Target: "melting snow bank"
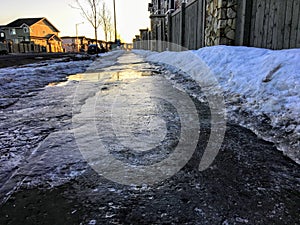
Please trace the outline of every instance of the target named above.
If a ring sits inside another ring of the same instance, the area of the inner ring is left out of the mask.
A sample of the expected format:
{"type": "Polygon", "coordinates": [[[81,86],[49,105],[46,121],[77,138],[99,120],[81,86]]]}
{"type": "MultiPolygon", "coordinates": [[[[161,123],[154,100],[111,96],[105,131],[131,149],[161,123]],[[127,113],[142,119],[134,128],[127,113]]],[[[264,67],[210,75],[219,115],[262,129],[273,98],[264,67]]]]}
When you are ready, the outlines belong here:
{"type": "Polygon", "coordinates": [[[275,143],[278,149],[295,161],[300,164],[300,91],[300,49],[295,49],[275,51],[263,49],[243,47],[215,46],[213,47],[208,47],[193,51],[179,52],[166,52],[158,53],[147,51],[134,50],[135,53],[145,56],[148,61],[164,64],[178,71],[184,71],[186,75],[191,77],[200,84],[202,88],[211,93],[219,94],[220,89],[211,85],[211,80],[216,78],[223,93],[226,102],[226,106],[229,120],[234,121],[252,130],[258,135],[264,139],[275,143]]]}

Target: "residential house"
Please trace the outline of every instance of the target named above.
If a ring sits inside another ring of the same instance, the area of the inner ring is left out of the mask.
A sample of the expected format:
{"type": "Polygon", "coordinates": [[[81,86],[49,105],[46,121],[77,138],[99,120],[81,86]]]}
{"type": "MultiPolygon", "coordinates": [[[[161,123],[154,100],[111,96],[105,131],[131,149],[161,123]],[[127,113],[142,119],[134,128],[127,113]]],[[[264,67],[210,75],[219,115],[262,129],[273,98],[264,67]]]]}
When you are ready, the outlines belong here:
{"type": "Polygon", "coordinates": [[[0,43],[5,41],[6,37],[4,30],[1,28],[4,27],[0,25],[0,43]]]}
{"type": "MultiPolygon", "coordinates": [[[[91,44],[95,44],[96,42],[96,40],[94,39],[88,38],[84,36],[77,36],[79,37],[73,36],[63,36],[65,37],[61,37],[62,41],[62,45],[64,53],[65,52],[85,52],[88,50],[88,46],[91,44]]],[[[98,45],[108,49],[109,45],[109,44],[102,40],[97,40],[98,45]]]]}
{"type": "Polygon", "coordinates": [[[92,40],[83,36],[73,37],[75,36],[63,36],[65,37],[61,37],[62,41],[62,45],[64,53],[65,52],[83,52],[87,51],[88,45],[92,43],[92,40]]]}
{"type": "MultiPolygon", "coordinates": [[[[41,46],[44,51],[51,52],[62,52],[62,42],[59,36],[59,30],[45,18],[21,18],[23,19],[18,19],[8,24],[1,29],[5,32],[6,37],[6,41],[12,44],[29,43],[41,46]]],[[[34,51],[34,49],[29,49],[29,51],[34,51]]]]}

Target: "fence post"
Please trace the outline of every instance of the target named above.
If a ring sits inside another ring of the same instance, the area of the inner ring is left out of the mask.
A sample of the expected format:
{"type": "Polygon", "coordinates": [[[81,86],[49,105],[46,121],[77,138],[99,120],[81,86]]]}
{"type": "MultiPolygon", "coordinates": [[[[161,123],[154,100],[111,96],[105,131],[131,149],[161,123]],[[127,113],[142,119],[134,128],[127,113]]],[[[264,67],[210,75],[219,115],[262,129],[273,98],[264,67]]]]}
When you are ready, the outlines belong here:
{"type": "Polygon", "coordinates": [[[249,46],[250,44],[251,21],[252,11],[252,1],[246,0],[241,0],[239,1],[238,2],[238,6],[237,10],[238,14],[237,13],[236,33],[236,39],[235,41],[236,45],[242,45],[249,46]]]}
{"type": "Polygon", "coordinates": [[[198,0],[197,19],[198,17],[197,24],[198,22],[197,29],[197,40],[196,49],[200,48],[205,47],[205,35],[206,17],[206,1],[204,0],[198,0]]]}
{"type": "Polygon", "coordinates": [[[151,50],[151,32],[149,29],[148,34],[148,40],[147,41],[148,45],[148,49],[146,50],[151,50]]]}
{"type": "Polygon", "coordinates": [[[186,20],[185,22],[186,7],[186,3],[184,1],[181,5],[181,42],[180,40],[181,46],[185,47],[185,24],[186,20]]]}
{"type": "Polygon", "coordinates": [[[172,19],[171,12],[170,12],[167,17],[168,23],[168,31],[167,33],[168,37],[168,41],[167,39],[168,43],[168,50],[171,51],[172,49],[171,50],[172,36],[172,19]]]}
{"type": "Polygon", "coordinates": [[[166,23],[165,19],[166,18],[162,19],[161,24],[161,40],[160,40],[161,42],[160,47],[161,45],[161,50],[159,51],[165,51],[165,46],[164,42],[165,44],[165,38],[166,40],[165,35],[165,23],[166,23]]]}

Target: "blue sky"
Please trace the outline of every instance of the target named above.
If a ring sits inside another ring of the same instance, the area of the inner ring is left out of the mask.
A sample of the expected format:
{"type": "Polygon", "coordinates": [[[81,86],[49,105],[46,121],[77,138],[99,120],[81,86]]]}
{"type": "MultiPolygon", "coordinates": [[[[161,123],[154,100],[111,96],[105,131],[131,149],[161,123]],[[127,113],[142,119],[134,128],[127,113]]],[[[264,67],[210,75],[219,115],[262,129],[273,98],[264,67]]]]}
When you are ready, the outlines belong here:
{"type": "MultiPolygon", "coordinates": [[[[46,17],[55,26],[61,31],[60,36],[75,36],[76,32],[75,23],[86,22],[78,26],[78,34],[93,38],[93,28],[81,15],[79,11],[70,7],[69,4],[74,4],[74,0],[25,0],[9,0],[1,4],[0,25],[4,25],[18,18],[37,17],[46,17]]],[[[151,0],[115,0],[116,2],[117,20],[118,24],[117,28],[121,38],[127,42],[131,42],[135,34],[138,34],[139,29],[150,27],[149,13],[147,10],[148,4],[151,0]]],[[[105,0],[105,1],[113,14],[113,0],[105,0]]],[[[102,29],[100,32],[100,38],[103,39],[102,29]]]]}

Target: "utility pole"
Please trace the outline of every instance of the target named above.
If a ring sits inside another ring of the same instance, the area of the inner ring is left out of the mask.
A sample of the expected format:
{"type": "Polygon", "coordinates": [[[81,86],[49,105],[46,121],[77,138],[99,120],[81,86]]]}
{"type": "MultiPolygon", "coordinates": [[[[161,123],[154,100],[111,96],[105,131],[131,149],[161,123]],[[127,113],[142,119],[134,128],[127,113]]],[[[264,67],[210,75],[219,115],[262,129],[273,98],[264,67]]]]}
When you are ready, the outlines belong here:
{"type": "Polygon", "coordinates": [[[76,46],[75,44],[77,51],[78,53],[79,51],[79,45],[78,41],[79,43],[78,36],[78,25],[85,23],[83,22],[75,24],[76,30],[76,46]]]}
{"type": "Polygon", "coordinates": [[[114,12],[114,23],[115,37],[115,43],[117,43],[117,26],[116,23],[117,25],[116,20],[116,13],[115,0],[113,0],[114,12]]]}

